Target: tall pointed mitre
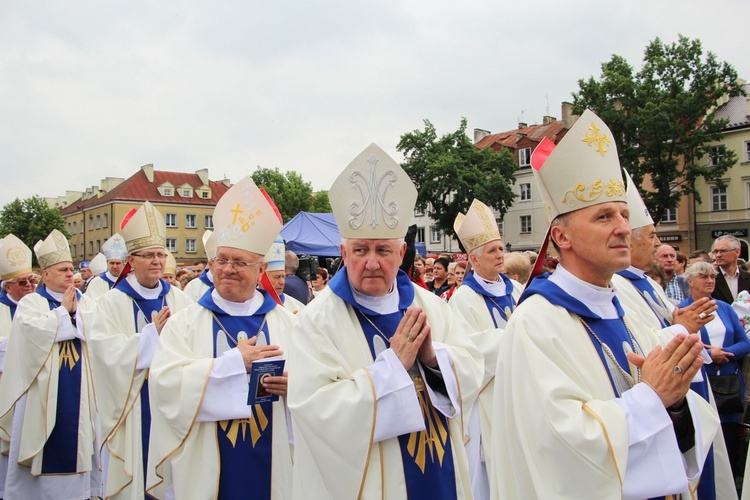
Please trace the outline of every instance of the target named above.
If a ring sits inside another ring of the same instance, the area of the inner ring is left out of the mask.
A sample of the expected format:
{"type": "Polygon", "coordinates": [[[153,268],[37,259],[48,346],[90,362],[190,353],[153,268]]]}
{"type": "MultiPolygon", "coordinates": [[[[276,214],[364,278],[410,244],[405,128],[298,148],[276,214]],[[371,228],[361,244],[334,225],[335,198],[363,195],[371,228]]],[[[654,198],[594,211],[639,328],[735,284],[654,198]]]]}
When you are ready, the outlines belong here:
{"type": "Polygon", "coordinates": [[[412,219],[418,191],[404,170],[386,153],[379,147],[373,143],[357,156],[336,179],[329,192],[329,199],[340,234],[344,238],[367,239],[397,239],[405,236],[412,219]]]}
{"type": "Polygon", "coordinates": [[[628,182],[626,191],[627,195],[627,201],[630,214],[630,223],[631,229],[636,229],[655,224],[640,194],[638,189],[629,173],[625,170],[625,174],[628,182]]]}
{"type": "Polygon", "coordinates": [[[496,221],[493,211],[481,201],[474,199],[469,209],[466,214],[459,213],[454,222],[454,230],[459,238],[467,253],[472,251],[490,242],[502,239],[496,221]]]}
{"type": "Polygon", "coordinates": [[[267,271],[285,271],[285,244],[283,238],[279,235],[274,241],[265,256],[264,261],[268,263],[267,271]]]}
{"type": "Polygon", "coordinates": [[[265,256],[271,245],[282,228],[282,224],[275,212],[271,200],[265,196],[255,184],[249,175],[231,187],[220,199],[215,208],[213,217],[216,248],[223,247],[235,248],[248,251],[265,256]]]}
{"type": "Polygon", "coordinates": [[[0,241],[0,279],[5,280],[9,280],[22,275],[32,272],[32,255],[31,251],[21,240],[11,233],[0,241]]]}
{"type": "Polygon", "coordinates": [[[120,229],[120,233],[125,241],[127,252],[132,253],[140,250],[159,247],[164,249],[166,242],[166,223],[163,216],[150,202],[146,201],[136,212],[132,210],[123,220],[120,229]]]}
{"type": "Polygon", "coordinates": [[[532,157],[532,168],[547,216],[550,222],[557,216],[602,203],[617,201],[627,202],[623,180],[617,151],[613,136],[606,124],[593,112],[586,110],[557,145],[553,145],[546,159],[539,159],[538,150],[544,150],[550,141],[540,143],[532,157]]]}
{"type": "Polygon", "coordinates": [[[173,254],[168,250],[166,250],[166,259],[163,274],[168,275],[175,275],[177,266],[176,260],[173,254]]]}
{"type": "Polygon", "coordinates": [[[206,230],[202,236],[202,240],[206,254],[208,260],[213,260],[216,255],[216,243],[213,231],[206,230]]]}
{"type": "MultiPolygon", "coordinates": [[[[107,271],[107,261],[108,259],[105,254],[100,252],[92,259],[89,264],[89,268],[93,275],[99,275],[107,271]]],[[[119,260],[124,260],[124,256],[123,258],[119,260]]],[[[124,249],[124,242],[123,247],[124,249]]]]}
{"type": "Polygon", "coordinates": [[[115,233],[102,245],[101,249],[107,260],[126,260],[127,254],[128,253],[125,241],[123,237],[119,233],[115,233]]]}
{"type": "Polygon", "coordinates": [[[34,251],[41,269],[43,270],[53,265],[63,262],[72,262],[71,254],[67,239],[59,230],[55,229],[42,241],[38,241],[34,246],[34,251]]]}

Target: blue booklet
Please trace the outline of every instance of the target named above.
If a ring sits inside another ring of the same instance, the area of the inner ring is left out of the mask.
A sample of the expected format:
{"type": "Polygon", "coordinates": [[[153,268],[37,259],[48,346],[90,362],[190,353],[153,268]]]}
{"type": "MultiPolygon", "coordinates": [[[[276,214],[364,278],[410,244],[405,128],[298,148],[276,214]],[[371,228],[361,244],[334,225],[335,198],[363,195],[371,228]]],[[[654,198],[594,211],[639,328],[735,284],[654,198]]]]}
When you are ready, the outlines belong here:
{"type": "Polygon", "coordinates": [[[285,360],[279,357],[272,357],[254,361],[249,376],[249,391],[247,405],[269,402],[274,402],[279,400],[279,396],[269,392],[263,387],[262,383],[265,378],[271,376],[281,376],[284,370],[285,360]]]}

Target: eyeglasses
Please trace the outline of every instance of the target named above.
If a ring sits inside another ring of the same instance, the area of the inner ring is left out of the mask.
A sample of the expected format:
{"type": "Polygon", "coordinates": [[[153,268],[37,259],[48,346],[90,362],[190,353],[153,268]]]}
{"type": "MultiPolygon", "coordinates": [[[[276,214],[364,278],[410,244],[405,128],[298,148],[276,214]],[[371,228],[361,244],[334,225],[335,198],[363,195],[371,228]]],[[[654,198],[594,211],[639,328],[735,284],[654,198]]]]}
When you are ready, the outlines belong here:
{"type": "Polygon", "coordinates": [[[214,258],[214,266],[218,269],[224,269],[227,265],[231,265],[235,270],[242,270],[255,265],[260,265],[262,261],[256,262],[248,262],[242,261],[230,260],[223,258],[214,258]]]}
{"type": "Polygon", "coordinates": [[[148,252],[150,253],[138,254],[134,253],[130,255],[132,255],[136,257],[140,257],[149,260],[157,259],[161,260],[165,260],[167,256],[165,253],[160,253],[148,252]]]}
{"type": "Polygon", "coordinates": [[[730,249],[714,249],[713,252],[716,256],[716,254],[721,255],[721,254],[733,252],[739,249],[740,248],[734,248],[730,249]]]}
{"type": "Polygon", "coordinates": [[[33,278],[27,278],[29,279],[24,279],[16,281],[6,281],[6,283],[11,284],[15,284],[24,287],[28,285],[28,284],[32,284],[33,285],[37,283],[37,279],[33,278]]]}

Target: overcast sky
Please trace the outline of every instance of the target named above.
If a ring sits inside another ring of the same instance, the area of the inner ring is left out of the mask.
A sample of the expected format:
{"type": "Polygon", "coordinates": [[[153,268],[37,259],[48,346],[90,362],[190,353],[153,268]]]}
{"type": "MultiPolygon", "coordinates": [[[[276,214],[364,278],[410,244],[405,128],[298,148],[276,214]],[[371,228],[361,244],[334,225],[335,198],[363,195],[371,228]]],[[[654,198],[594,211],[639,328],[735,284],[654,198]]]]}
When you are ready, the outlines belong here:
{"type": "Polygon", "coordinates": [[[530,2],[430,0],[324,1],[127,1],[80,0],[73,2],[2,0],[0,10],[0,206],[18,197],[63,195],[66,189],[82,190],[106,177],[129,177],[143,164],[152,163],[157,170],[190,172],[208,167],[210,179],[238,180],[259,167],[298,171],[316,189],[328,189],[337,175],[361,150],[374,141],[401,162],[396,146],[402,133],[421,128],[428,118],[441,134],[457,130],[462,116],[468,118],[468,131],[478,128],[499,132],[515,128],[519,120],[538,124],[546,113],[559,118],[561,101],[570,100],[578,79],[600,74],[600,64],[618,53],[639,70],[645,45],[656,36],[671,44],[679,34],[702,40],[704,49],[733,64],[742,78],[750,79],[750,60],[746,42],[750,3],[746,0],[705,2],[696,0],[595,2],[547,0],[530,2]]]}

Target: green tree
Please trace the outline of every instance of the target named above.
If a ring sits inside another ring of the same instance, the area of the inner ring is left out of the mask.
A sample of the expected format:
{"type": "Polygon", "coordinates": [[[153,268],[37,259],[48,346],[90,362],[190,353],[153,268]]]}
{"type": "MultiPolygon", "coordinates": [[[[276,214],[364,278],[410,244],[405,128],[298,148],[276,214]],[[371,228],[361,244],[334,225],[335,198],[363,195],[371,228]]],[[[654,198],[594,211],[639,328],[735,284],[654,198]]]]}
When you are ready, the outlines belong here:
{"type": "Polygon", "coordinates": [[[328,213],[332,212],[328,194],[328,191],[319,191],[313,195],[313,200],[309,211],[315,213],[328,213]]]}
{"type": "Polygon", "coordinates": [[[277,168],[271,169],[258,167],[252,175],[253,180],[259,187],[264,188],[276,204],[285,223],[302,211],[309,211],[313,203],[312,188],[310,182],[305,182],[299,174],[294,171],[289,171],[283,174],[277,168]]]}
{"type": "Polygon", "coordinates": [[[11,233],[23,241],[32,251],[33,265],[36,265],[36,257],[33,253],[33,248],[37,241],[45,239],[54,229],[60,230],[66,237],[70,237],[66,230],[66,224],[64,219],[57,208],[50,208],[42,197],[34,196],[21,200],[17,198],[4,206],[0,212],[0,238],[11,233]]]}
{"type": "Polygon", "coordinates": [[[733,151],[712,151],[711,146],[720,140],[729,120],[716,118],[715,110],[726,98],[744,94],[735,70],[730,64],[718,61],[714,53],[708,52],[704,55],[700,41],[680,36],[678,42],[666,45],[658,37],[645,48],[642,69],[637,74],[623,57],[614,54],[610,61],[603,64],[600,79],[579,80],[579,91],[573,94],[575,112],[580,114],[586,107],[597,113],[612,130],[622,165],[633,177],[655,222],[659,222],[665,209],[675,208],[683,194],[693,194],[700,202],[700,194],[695,189],[695,181],[699,178],[721,182],[722,175],[738,161],[733,151]],[[644,177],[649,177],[654,189],[646,192],[641,188],[644,177]]]}
{"type": "Polygon", "coordinates": [[[454,234],[453,223],[459,212],[466,212],[474,198],[497,210],[502,218],[515,197],[510,185],[515,182],[514,173],[517,167],[509,150],[498,153],[490,149],[477,149],[466,134],[467,120],[462,118],[459,129],[438,138],[434,127],[429,120],[424,120],[425,130],[415,130],[401,136],[397,148],[405,157],[403,167],[418,189],[417,208],[425,211],[429,209],[430,215],[439,230],[448,234],[454,234]]]}

